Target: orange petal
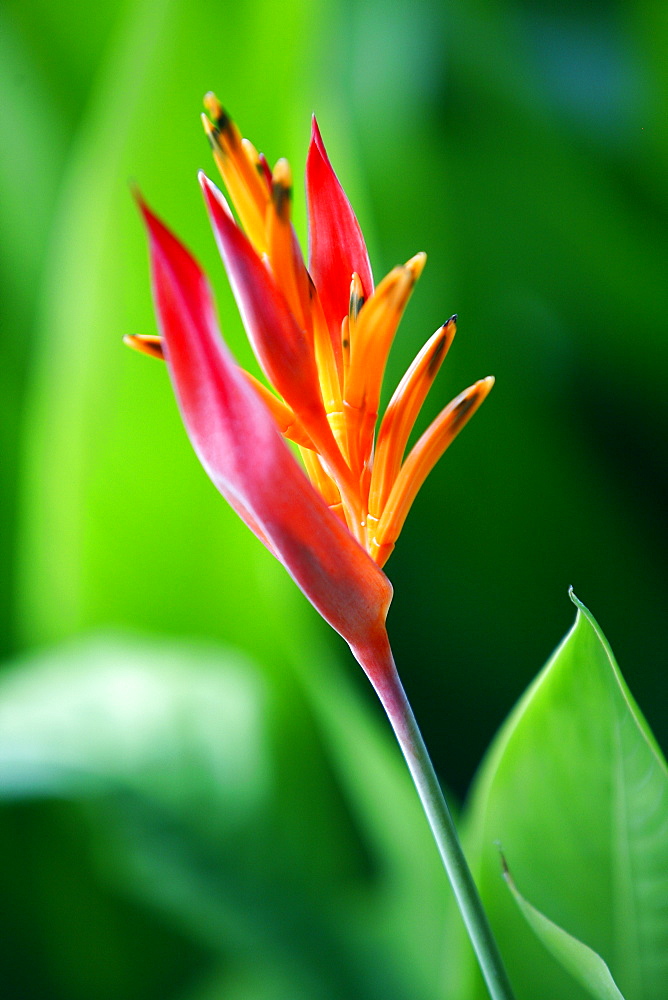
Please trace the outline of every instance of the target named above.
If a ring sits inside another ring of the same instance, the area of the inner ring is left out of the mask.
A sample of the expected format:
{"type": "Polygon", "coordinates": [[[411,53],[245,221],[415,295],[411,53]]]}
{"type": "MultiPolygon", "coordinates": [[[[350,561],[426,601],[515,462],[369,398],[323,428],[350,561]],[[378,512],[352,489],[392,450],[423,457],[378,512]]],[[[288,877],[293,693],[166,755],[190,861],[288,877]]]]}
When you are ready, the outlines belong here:
{"type": "Polygon", "coordinates": [[[202,121],[214,155],[215,160],[243,226],[258,253],[266,253],[265,227],[264,222],[266,207],[269,200],[262,163],[252,144],[242,139],[238,129],[213,93],[208,93],[203,100],[209,116],[202,114],[202,121]]]}
{"type": "Polygon", "coordinates": [[[369,532],[371,540],[369,549],[373,558],[382,566],[390,555],[414,499],[427,476],[448,446],[481,404],[493,386],[494,379],[489,377],[477,382],[454,399],[441,413],[425,432],[408,455],[395,482],[377,525],[374,531],[374,519],[370,519],[369,532]]]}
{"type": "Polygon", "coordinates": [[[381,281],[373,295],[365,302],[350,333],[350,362],[344,390],[344,402],[349,431],[349,451],[353,468],[360,470],[368,459],[371,451],[383,376],[392,341],[416,281],[424,266],[426,255],[418,254],[404,265],[394,269],[381,281]]]}
{"type": "Polygon", "coordinates": [[[433,335],[416,357],[401,381],[388,406],[381,423],[376,444],[370,485],[368,509],[372,517],[379,518],[400,469],[406,445],[421,407],[453,340],[456,330],[456,316],[452,318],[433,335]]]}

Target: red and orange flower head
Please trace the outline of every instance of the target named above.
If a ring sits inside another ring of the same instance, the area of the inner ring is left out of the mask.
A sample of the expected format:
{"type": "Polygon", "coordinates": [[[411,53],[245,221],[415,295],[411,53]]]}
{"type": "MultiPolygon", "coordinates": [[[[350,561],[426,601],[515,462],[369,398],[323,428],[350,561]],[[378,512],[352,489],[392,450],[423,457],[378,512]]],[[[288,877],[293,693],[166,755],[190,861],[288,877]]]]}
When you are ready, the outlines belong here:
{"type": "Polygon", "coordinates": [[[388,353],[403,312],[426,259],[422,253],[390,272],[375,289],[365,243],[354,212],[330,164],[315,119],[305,168],[309,224],[309,259],[306,267],[291,221],[292,182],[289,164],[281,158],[273,168],[240,133],[213,94],[205,96],[204,126],[240,226],[221,191],[202,173],[200,181],[215,237],[258,364],[270,388],[237,366],[220,336],[208,281],[194,258],[141,200],[140,205],[149,235],[153,290],[160,336],[125,338],[130,345],[166,361],[188,435],[209,477],[254,533],[281,562],[324,618],[344,637],[376,685],[390,654],[384,624],[393,589],[381,568],[392,551],[414,497],[434,464],[490,391],[494,379],[485,378],[463,392],[444,409],[405,457],[407,442],[423,402],[455,335],[455,316],[448,320],[421,350],[397,388],[376,431],[382,381],[388,353]],[[302,469],[282,437],[296,444],[304,464],[302,469]]]}

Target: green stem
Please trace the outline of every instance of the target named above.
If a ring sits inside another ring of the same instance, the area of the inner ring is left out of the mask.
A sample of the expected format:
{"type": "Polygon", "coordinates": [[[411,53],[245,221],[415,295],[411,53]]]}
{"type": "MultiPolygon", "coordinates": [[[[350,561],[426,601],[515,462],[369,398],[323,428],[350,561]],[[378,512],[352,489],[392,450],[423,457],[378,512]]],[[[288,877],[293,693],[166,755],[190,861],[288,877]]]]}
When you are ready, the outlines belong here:
{"type": "Polygon", "coordinates": [[[388,643],[379,663],[378,648],[370,656],[358,657],[371,680],[390,721],[408,766],[429,823],[492,1000],[514,1000],[512,989],[471,872],[463,852],[455,826],[430,758],[396,669],[388,643]]]}

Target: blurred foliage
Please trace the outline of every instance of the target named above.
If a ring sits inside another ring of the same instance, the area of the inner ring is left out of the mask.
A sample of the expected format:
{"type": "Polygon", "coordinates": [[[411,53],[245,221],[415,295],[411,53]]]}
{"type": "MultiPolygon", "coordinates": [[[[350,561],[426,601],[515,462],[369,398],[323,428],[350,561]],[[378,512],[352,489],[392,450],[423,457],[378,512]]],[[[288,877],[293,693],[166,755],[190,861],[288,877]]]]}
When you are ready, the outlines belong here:
{"type": "Polygon", "coordinates": [[[405,767],[337,667],[324,661],[285,693],[250,662],[195,643],[177,645],[108,637],[65,647],[21,663],[0,681],[0,798],[22,802],[42,798],[51,804],[47,811],[15,809],[3,844],[3,878],[10,883],[13,866],[28,874],[2,937],[7,953],[21,956],[4,979],[8,997],[200,997],[201,979],[212,977],[212,996],[235,996],[236,976],[250,976],[247,997],[263,996],[261,981],[271,969],[271,997],[430,998],[434,982],[444,981],[445,878],[405,767]],[[19,947],[31,921],[36,960],[27,969],[19,947]],[[148,953],[138,956],[134,942],[147,931],[148,953]],[[62,802],[79,802],[76,815],[62,802]],[[166,955],[167,975],[159,969],[166,955]]]}
{"type": "MultiPolygon", "coordinates": [[[[194,173],[214,169],[197,119],[203,92],[214,88],[270,161],[287,154],[298,177],[303,169],[311,111],[316,110],[328,149],[366,232],[377,277],[421,248],[430,258],[390,359],[387,394],[428,335],[455,310],[460,329],[424,420],[466,385],[491,371],[498,377],[494,394],[426,483],[387,569],[396,591],[389,626],[400,669],[440,773],[461,794],[497,726],[567,624],[567,585],[592,604],[661,743],[668,742],[664,657],[668,646],[666,509],[668,408],[661,378],[667,362],[668,7],[650,0],[629,4],[507,0],[503,3],[322,0],[223,4],[202,0],[127,0],[112,5],[6,0],[0,11],[0,119],[7,141],[0,174],[0,318],[0,653],[23,652],[108,627],[160,635],[166,660],[169,637],[222,642],[255,662],[247,683],[273,705],[256,720],[280,762],[286,847],[270,872],[268,829],[238,846],[263,861],[254,886],[232,862],[236,846],[216,841],[216,805],[194,776],[197,752],[180,777],[178,813],[153,799],[157,761],[142,760],[152,777],[148,804],[142,788],[114,787],[122,775],[96,775],[97,788],[61,784],[55,771],[83,709],[74,694],[47,756],[54,768],[32,774],[33,792],[2,814],[3,884],[13,923],[3,945],[21,998],[104,995],[133,997],[264,998],[325,993],[290,957],[287,937],[310,913],[291,914],[270,942],[270,928],[237,927],[266,954],[283,955],[274,972],[241,949],[223,954],[164,914],[187,913],[196,879],[218,886],[234,876],[228,911],[212,891],[211,927],[229,926],[229,911],[258,920],[268,894],[276,921],[295,871],[358,888],[353,930],[366,914],[371,938],[315,924],[311,932],[343,975],[359,961],[347,949],[364,946],[397,958],[392,996],[407,995],[404,974],[424,977],[409,995],[430,997],[438,963],[438,877],[431,897],[431,855],[409,793],[381,736],[361,737],[351,719],[371,697],[362,677],[286,576],[217,496],[190,450],[163,369],[121,348],[122,334],[154,331],[144,237],[128,190],[132,180],[203,261],[218,292],[222,329],[239,359],[250,365],[249,351],[204,216],[194,173]],[[170,866],[183,898],[170,900],[167,875],[155,862],[155,840],[172,846],[170,866]],[[412,819],[388,818],[382,845],[377,817],[396,796],[412,819]],[[324,664],[335,650],[348,673],[327,684],[324,664]],[[397,931],[406,906],[416,929],[405,942],[397,931]],[[419,933],[428,935],[428,957],[418,961],[419,933]],[[198,875],[183,857],[196,842],[198,875]],[[202,810],[199,830],[184,811],[202,810]],[[380,855],[390,877],[374,871],[380,855]]],[[[13,676],[27,699],[52,699],[27,660],[13,676]]],[[[167,669],[173,708],[197,694],[167,669]]],[[[544,902],[516,870],[519,888],[539,907],[544,902]]],[[[82,748],[97,734],[93,723],[78,736],[82,748]]],[[[337,979],[330,988],[352,998],[355,990],[337,979]]],[[[362,998],[388,984],[360,983],[362,998]]],[[[40,732],[39,713],[25,732],[40,732]]]]}

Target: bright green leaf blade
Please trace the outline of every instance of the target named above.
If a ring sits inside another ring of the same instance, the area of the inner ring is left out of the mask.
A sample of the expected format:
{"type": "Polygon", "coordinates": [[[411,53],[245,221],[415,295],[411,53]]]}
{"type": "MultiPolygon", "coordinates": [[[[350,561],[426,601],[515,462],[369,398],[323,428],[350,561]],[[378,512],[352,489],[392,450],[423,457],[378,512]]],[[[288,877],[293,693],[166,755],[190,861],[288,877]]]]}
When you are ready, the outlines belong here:
{"type": "MultiPolygon", "coordinates": [[[[606,641],[588,611],[574,598],[578,610],[575,625],[515,710],[497,738],[478,777],[469,812],[471,861],[520,1000],[532,1000],[539,986],[542,1000],[559,1000],[586,996],[538,946],[502,883],[496,842],[500,844],[528,899],[602,956],[627,1000],[664,1000],[668,971],[668,776],[664,761],[619,672],[606,641]]],[[[470,966],[462,979],[462,996],[485,996],[479,983],[474,991],[475,971],[470,966]]]]}
{"type": "Polygon", "coordinates": [[[506,872],[506,881],[521,911],[532,929],[548,950],[588,991],[595,1000],[625,1000],[615,983],[608,967],[601,957],[584,943],[573,937],[538,910],[522,896],[508,872],[506,872]]]}

